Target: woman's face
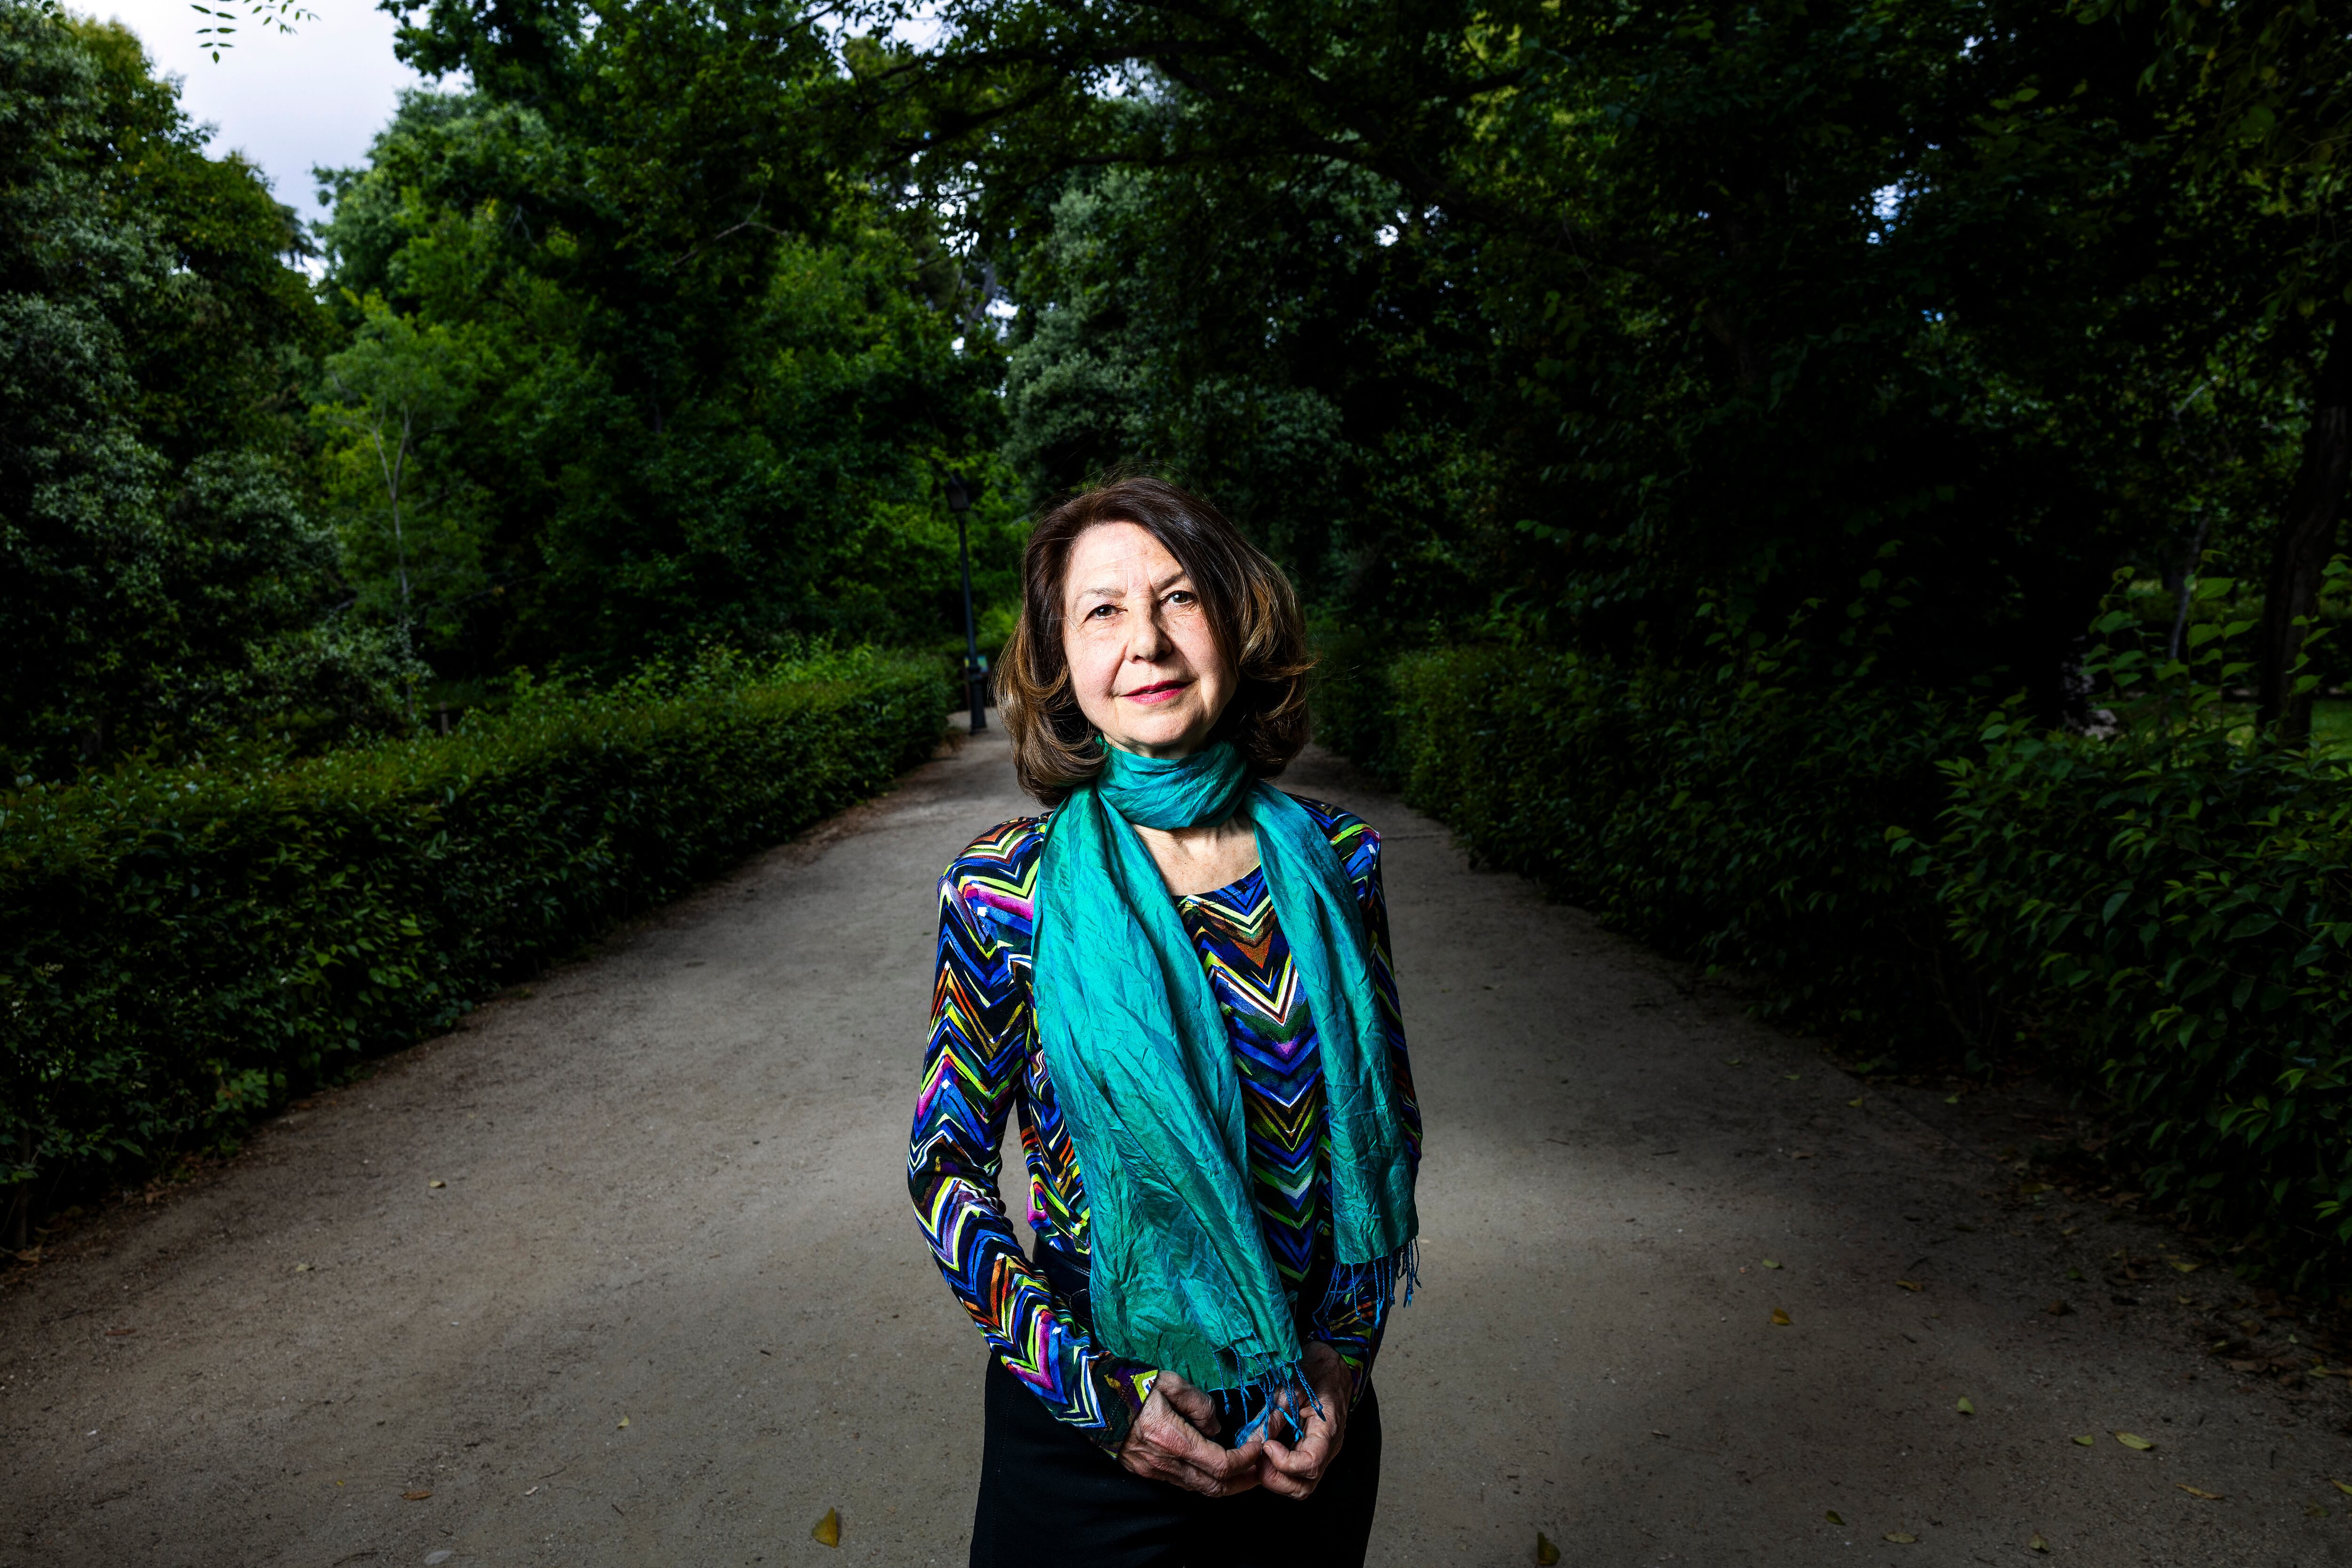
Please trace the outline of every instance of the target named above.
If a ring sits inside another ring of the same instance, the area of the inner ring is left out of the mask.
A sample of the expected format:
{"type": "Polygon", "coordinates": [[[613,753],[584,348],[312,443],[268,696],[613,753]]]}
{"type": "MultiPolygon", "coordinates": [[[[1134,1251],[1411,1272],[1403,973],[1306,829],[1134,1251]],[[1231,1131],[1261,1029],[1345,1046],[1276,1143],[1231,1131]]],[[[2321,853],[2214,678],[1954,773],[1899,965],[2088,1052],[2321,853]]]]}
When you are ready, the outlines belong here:
{"type": "Polygon", "coordinates": [[[1180,563],[1142,527],[1118,521],[1091,526],[1073,542],[1063,581],[1064,650],[1080,709],[1110,743],[1133,753],[1155,757],[1183,757],[1203,745],[1236,686],[1233,667],[1219,647],[1198,595],[1180,563]]]}

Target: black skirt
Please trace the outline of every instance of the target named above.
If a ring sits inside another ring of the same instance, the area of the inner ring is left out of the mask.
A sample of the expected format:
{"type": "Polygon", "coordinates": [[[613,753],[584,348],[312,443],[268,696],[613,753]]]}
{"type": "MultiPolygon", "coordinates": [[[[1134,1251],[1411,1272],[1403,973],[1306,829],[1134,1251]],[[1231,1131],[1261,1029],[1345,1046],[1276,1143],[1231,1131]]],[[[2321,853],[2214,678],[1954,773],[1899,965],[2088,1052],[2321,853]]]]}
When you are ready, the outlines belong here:
{"type": "MultiPolygon", "coordinates": [[[[973,1568],[1361,1568],[1377,1500],[1381,1438],[1378,1402],[1369,1384],[1349,1419],[1340,1452],[1310,1498],[1299,1501],[1257,1489],[1228,1498],[1210,1498],[1129,1472],[1082,1434],[1055,1419],[1041,1402],[990,1354],[985,1375],[983,1458],[970,1561],[973,1568]]],[[[1048,1279],[1083,1321],[1087,1312],[1083,1277],[1050,1248],[1040,1248],[1048,1279]]],[[[1236,1426],[1221,1399],[1222,1441],[1229,1445],[1236,1426]]]]}

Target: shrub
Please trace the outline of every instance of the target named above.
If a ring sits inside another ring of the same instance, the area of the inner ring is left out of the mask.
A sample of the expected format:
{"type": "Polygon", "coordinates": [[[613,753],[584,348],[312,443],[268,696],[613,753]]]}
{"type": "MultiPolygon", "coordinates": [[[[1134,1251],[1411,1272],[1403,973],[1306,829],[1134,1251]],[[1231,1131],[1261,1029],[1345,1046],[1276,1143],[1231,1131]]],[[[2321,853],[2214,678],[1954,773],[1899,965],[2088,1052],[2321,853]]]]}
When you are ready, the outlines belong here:
{"type": "MultiPolygon", "coordinates": [[[[2183,662],[2100,648],[2088,671],[2137,721],[2114,735],[2070,735],[2025,723],[2016,706],[1978,714],[1925,695],[1850,683],[1801,688],[1769,653],[1700,669],[1622,667],[1570,653],[1517,647],[1424,649],[1382,664],[1335,655],[1326,665],[1326,733],[1370,762],[1486,863],[1514,869],[1674,953],[1743,971],[1760,984],[1765,1010],[1874,1056],[2013,1052],[2107,1100],[2123,1156],[2159,1200],[2250,1242],[2265,1266],[2309,1287],[2352,1284],[2352,779],[2343,763],[2267,746],[2223,714],[2248,621],[2197,620],[2183,662]]],[[[2131,612],[2118,608],[2096,630],[2127,635],[2131,612]]],[[[2234,584],[2210,578],[2199,592],[2223,601],[2234,584]]]]}
{"type": "MultiPolygon", "coordinates": [[[[2153,1196],[2249,1242],[2304,1284],[2352,1281],[2352,784],[2341,761],[2260,745],[2221,716],[2223,690],[2246,667],[2230,656],[2253,622],[2199,623],[2188,659],[2168,664],[2126,650],[2092,667],[2137,689],[2137,705],[2158,717],[2109,738],[2042,733],[2006,711],[1983,728],[1979,755],[1945,763],[1952,791],[1939,843],[1889,836],[1923,875],[1935,878],[1953,931],[1998,1007],[2060,1071],[2107,1092],[2123,1142],[2153,1196]]],[[[2199,591],[2222,599],[2232,584],[2211,578],[2199,591]]],[[[2103,634],[2122,628],[2121,612],[2099,623],[2103,634]]]]}
{"type": "Polygon", "coordinates": [[[141,1173],[169,1154],[219,1141],[288,1096],[346,1072],[362,1054],[394,1048],[442,1028],[500,982],[563,954],[597,931],[883,786],[938,742],[943,707],[937,667],[929,660],[863,653],[824,655],[759,671],[719,654],[684,672],[656,669],[601,696],[525,688],[507,713],[472,716],[453,734],[351,750],[276,767],[129,769],[72,785],[0,795],[0,1183],[41,1180],[42,1192],[141,1173]]]}

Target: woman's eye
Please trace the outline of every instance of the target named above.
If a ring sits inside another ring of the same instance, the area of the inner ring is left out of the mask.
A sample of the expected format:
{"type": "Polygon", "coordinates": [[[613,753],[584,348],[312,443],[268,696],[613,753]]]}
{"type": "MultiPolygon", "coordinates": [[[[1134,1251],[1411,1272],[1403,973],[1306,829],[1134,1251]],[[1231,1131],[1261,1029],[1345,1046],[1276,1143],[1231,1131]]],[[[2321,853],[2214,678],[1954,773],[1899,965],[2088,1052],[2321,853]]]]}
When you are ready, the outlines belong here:
{"type": "Polygon", "coordinates": [[[1115,606],[1106,604],[1095,606],[1088,614],[1088,619],[1104,619],[1115,613],[1115,606]]]}
{"type": "Polygon", "coordinates": [[[1167,597],[1166,602],[1171,605],[1188,607],[1197,602],[1196,596],[1191,590],[1179,590],[1172,591],[1167,597]]]}

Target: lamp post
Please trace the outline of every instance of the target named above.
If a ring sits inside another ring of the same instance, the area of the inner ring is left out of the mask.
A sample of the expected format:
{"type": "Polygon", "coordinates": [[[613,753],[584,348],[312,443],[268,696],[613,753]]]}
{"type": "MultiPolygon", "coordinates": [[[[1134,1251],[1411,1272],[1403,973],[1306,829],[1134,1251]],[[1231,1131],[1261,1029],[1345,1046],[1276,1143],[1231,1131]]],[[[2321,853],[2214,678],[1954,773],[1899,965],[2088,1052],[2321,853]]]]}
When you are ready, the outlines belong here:
{"type": "Polygon", "coordinates": [[[970,706],[971,731],[976,733],[985,731],[984,667],[977,650],[976,629],[972,602],[967,516],[976,486],[959,473],[950,471],[945,481],[946,501],[958,522],[967,647],[965,676],[970,706]]]}

